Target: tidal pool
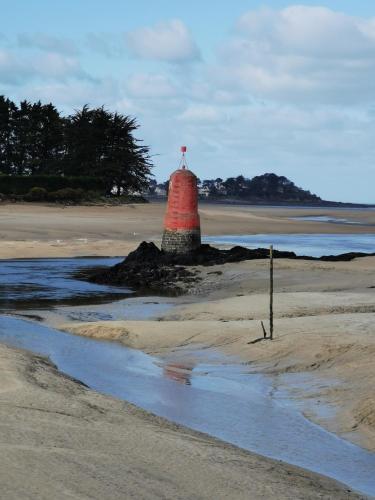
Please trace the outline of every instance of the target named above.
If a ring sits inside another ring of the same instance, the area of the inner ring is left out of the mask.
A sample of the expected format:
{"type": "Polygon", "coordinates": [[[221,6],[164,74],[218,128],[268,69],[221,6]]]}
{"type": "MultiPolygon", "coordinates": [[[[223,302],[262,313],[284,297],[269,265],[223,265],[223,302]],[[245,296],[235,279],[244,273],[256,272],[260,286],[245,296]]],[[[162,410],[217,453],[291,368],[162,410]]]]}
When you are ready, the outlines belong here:
{"type": "Polygon", "coordinates": [[[302,221],[319,222],[323,222],[336,224],[351,225],[355,225],[374,226],[371,224],[359,221],[355,221],[344,218],[341,218],[323,215],[314,215],[316,216],[310,215],[312,216],[303,216],[289,217],[290,220],[302,221]]]}
{"type": "MultiPolygon", "coordinates": [[[[80,380],[93,389],[130,402],[169,420],[206,433],[251,451],[303,467],[336,479],[359,491],[375,496],[375,455],[332,434],[307,420],[291,406],[274,399],[266,378],[246,372],[246,366],[240,365],[212,350],[210,362],[184,363],[183,351],[179,353],[174,360],[172,355],[164,362],[139,351],[127,348],[117,343],[94,340],[68,334],[34,323],[6,316],[0,316],[0,342],[10,346],[27,349],[47,356],[62,371],[80,380]]],[[[193,359],[190,352],[187,359],[193,359]]]]}
{"type": "Polygon", "coordinates": [[[268,247],[273,243],[275,250],[292,251],[299,255],[304,255],[318,257],[325,255],[336,255],[349,252],[354,252],[375,253],[375,234],[367,234],[270,234],[236,235],[214,236],[204,237],[204,242],[212,244],[238,245],[251,248],[268,247]]]}
{"type": "Polygon", "coordinates": [[[5,311],[17,309],[26,309],[42,307],[50,307],[54,305],[69,304],[77,305],[82,304],[104,303],[132,295],[132,291],[125,287],[114,287],[96,284],[77,279],[73,276],[77,271],[95,267],[112,266],[124,259],[121,258],[53,258],[49,259],[28,259],[0,260],[0,311],[5,311]]]}

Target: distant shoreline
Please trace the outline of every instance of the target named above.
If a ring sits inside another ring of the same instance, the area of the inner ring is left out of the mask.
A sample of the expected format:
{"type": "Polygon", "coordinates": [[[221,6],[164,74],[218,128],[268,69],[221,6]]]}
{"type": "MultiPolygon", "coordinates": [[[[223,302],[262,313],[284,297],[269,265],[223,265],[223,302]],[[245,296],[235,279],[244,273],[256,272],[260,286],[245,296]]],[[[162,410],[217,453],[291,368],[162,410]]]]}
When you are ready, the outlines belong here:
{"type": "MultiPolygon", "coordinates": [[[[310,209],[331,208],[342,208],[375,209],[375,204],[355,203],[324,201],[318,202],[313,204],[309,201],[304,202],[272,200],[268,201],[236,199],[231,198],[219,199],[215,199],[207,197],[199,199],[199,204],[221,205],[248,206],[254,206],[274,208],[280,207],[285,208],[306,208],[310,209]]],[[[149,196],[145,198],[151,203],[160,202],[165,203],[168,199],[165,197],[151,197],[149,196]]]]}

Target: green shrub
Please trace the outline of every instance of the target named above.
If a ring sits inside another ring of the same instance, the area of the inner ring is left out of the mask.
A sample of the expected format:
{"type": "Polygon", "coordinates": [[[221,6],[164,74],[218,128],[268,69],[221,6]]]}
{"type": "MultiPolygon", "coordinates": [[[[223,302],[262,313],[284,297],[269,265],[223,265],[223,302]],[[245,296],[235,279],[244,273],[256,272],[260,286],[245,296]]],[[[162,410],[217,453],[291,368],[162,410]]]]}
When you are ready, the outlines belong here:
{"type": "Polygon", "coordinates": [[[81,201],[84,196],[85,193],[84,193],[83,189],[64,188],[62,189],[48,193],[48,199],[52,201],[63,202],[69,201],[72,202],[76,202],[81,201]]]}
{"type": "Polygon", "coordinates": [[[6,195],[27,195],[33,187],[37,186],[45,189],[49,192],[54,192],[65,188],[80,189],[87,191],[96,191],[104,194],[105,190],[105,182],[102,178],[82,176],[82,177],[47,176],[38,175],[22,176],[16,176],[0,175],[0,192],[6,195]]]}
{"type": "Polygon", "coordinates": [[[101,199],[104,195],[101,193],[97,191],[91,190],[84,192],[84,200],[91,201],[95,201],[101,199]]]}
{"type": "Polygon", "coordinates": [[[45,188],[39,187],[34,187],[29,190],[29,192],[23,198],[27,201],[44,201],[47,197],[47,191],[45,188]]]}
{"type": "Polygon", "coordinates": [[[119,199],[121,203],[130,204],[140,203],[141,204],[145,203],[149,203],[149,200],[140,195],[121,195],[119,198],[119,199]]]}

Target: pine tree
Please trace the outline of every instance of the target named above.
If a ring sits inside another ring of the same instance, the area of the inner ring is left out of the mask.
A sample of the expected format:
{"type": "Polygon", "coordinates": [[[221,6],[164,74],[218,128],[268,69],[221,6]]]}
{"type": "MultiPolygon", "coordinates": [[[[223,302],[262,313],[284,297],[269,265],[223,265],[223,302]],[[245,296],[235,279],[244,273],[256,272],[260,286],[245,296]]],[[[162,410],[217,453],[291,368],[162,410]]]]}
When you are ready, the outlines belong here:
{"type": "Polygon", "coordinates": [[[0,173],[8,175],[13,173],[14,151],[14,127],[15,115],[17,108],[13,102],[3,96],[0,96],[0,173]]]}
{"type": "Polygon", "coordinates": [[[133,136],[134,131],[137,130],[138,126],[135,119],[115,113],[113,114],[108,114],[108,124],[106,146],[100,167],[101,175],[108,180],[108,189],[115,189],[117,194],[140,191],[148,186],[148,177],[150,174],[151,163],[149,155],[149,148],[141,144],[133,136]]]}
{"type": "Polygon", "coordinates": [[[32,105],[30,118],[31,134],[32,143],[30,145],[30,166],[31,174],[52,174],[58,172],[59,165],[58,165],[63,153],[63,121],[55,107],[52,104],[42,105],[40,101],[32,105]]]}
{"type": "Polygon", "coordinates": [[[142,145],[133,137],[133,133],[138,127],[135,119],[116,113],[110,113],[102,107],[90,110],[87,105],[67,119],[65,136],[66,140],[66,157],[64,163],[64,172],[68,175],[89,175],[104,178],[108,193],[115,191],[118,196],[124,192],[138,191],[147,186],[151,167],[148,147],[142,145]]]}
{"type": "Polygon", "coordinates": [[[104,179],[107,192],[119,194],[140,191],[148,185],[152,165],[149,153],[149,148],[133,137],[134,132],[139,128],[135,119],[118,113],[112,113],[102,107],[91,110],[87,104],[70,116],[63,118],[52,104],[43,105],[40,101],[32,104],[24,99],[18,107],[4,96],[0,96],[0,174],[29,176],[38,175],[87,176],[104,179]]]}

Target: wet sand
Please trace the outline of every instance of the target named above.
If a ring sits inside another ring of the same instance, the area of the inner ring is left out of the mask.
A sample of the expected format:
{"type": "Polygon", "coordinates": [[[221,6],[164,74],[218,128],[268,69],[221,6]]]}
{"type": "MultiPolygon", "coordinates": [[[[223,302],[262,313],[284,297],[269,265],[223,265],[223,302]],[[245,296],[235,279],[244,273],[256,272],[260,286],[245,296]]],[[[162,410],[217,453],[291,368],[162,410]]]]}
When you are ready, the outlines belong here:
{"type": "Polygon", "coordinates": [[[119,340],[127,345],[161,356],[194,346],[219,349],[228,354],[235,355],[249,366],[250,371],[272,375],[276,392],[288,394],[311,420],[370,450],[375,451],[375,366],[373,362],[375,351],[375,274],[375,258],[371,257],[344,263],[331,263],[281,260],[275,262],[275,338],[273,342],[260,340],[263,335],[259,321],[263,320],[267,328],[268,300],[267,261],[250,261],[200,269],[203,279],[188,296],[178,299],[175,307],[159,317],[159,321],[118,321],[79,323],[67,323],[62,309],[61,316],[55,315],[52,323],[74,333],[100,338],[119,340]]]}
{"type": "MultiPolygon", "coordinates": [[[[117,206],[65,206],[30,204],[0,204],[0,258],[66,257],[75,256],[122,256],[135,249],[141,240],[151,240],[158,243],[161,239],[165,203],[157,203],[117,206]]],[[[375,233],[375,211],[325,208],[298,208],[238,206],[207,204],[201,204],[200,210],[202,230],[205,235],[272,233],[332,233],[336,234],[365,233],[375,233]],[[293,220],[289,218],[309,215],[327,215],[363,223],[350,225],[293,220]]]]}
{"type": "Polygon", "coordinates": [[[1,497],[6,499],[35,498],[39,500],[78,498],[103,499],[154,498],[259,499],[269,498],[290,499],[347,499],[364,497],[350,492],[334,481],[298,468],[248,453],[202,434],[194,432],[151,415],[129,404],[95,393],[61,374],[43,358],[0,346],[0,363],[2,375],[0,381],[0,436],[2,451],[0,458],[1,497]]]}

